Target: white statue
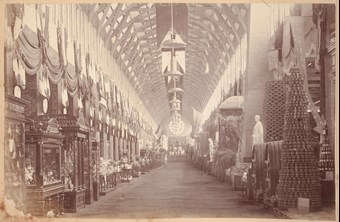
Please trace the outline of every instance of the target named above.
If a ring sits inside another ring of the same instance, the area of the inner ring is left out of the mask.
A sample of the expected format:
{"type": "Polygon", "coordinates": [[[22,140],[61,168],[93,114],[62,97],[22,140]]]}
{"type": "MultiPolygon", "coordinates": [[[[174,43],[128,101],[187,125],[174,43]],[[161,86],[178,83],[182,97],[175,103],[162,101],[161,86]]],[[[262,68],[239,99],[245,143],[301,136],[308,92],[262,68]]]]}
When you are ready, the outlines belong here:
{"type": "Polygon", "coordinates": [[[210,162],[213,162],[214,161],[214,157],[215,149],[213,141],[211,138],[208,139],[209,143],[209,148],[210,162]]]}
{"type": "Polygon", "coordinates": [[[253,136],[252,134],[253,140],[253,145],[265,142],[263,140],[263,128],[262,124],[260,120],[260,116],[258,115],[255,116],[255,121],[256,123],[253,130],[253,136]]]}

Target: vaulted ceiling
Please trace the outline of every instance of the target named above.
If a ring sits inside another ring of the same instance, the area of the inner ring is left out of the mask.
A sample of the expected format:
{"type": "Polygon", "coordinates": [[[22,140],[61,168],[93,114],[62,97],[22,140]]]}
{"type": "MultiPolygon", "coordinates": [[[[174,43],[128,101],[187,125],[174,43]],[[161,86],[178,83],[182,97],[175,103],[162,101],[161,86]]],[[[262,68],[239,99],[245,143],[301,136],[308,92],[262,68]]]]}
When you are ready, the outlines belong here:
{"type": "MultiPolygon", "coordinates": [[[[170,117],[167,91],[162,73],[162,54],[157,42],[156,17],[156,4],[125,4],[117,3],[115,4],[79,4],[84,11],[104,42],[105,47],[107,47],[130,82],[140,96],[150,113],[159,124],[170,117]]],[[[249,31],[249,20],[250,4],[200,4],[188,3],[188,32],[186,50],[186,70],[184,78],[182,101],[182,115],[192,121],[192,107],[199,111],[203,111],[236,48],[244,34],[249,31]],[[208,65],[209,72],[205,73],[208,65]]]]}

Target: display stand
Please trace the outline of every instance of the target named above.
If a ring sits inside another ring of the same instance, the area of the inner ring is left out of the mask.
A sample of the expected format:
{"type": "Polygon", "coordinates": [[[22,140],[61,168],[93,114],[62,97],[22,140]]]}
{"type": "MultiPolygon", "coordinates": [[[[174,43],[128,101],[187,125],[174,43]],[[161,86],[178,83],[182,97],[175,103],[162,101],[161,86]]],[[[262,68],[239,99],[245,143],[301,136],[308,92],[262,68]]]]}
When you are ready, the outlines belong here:
{"type": "MultiPolygon", "coordinates": [[[[90,184],[84,180],[86,179],[85,175],[91,175],[90,166],[87,165],[91,164],[83,157],[90,154],[89,137],[89,130],[85,123],[85,122],[81,114],[79,119],[71,115],[55,115],[55,117],[58,121],[61,127],[61,132],[65,137],[63,145],[63,157],[65,166],[64,167],[65,200],[64,203],[65,212],[73,213],[78,211],[77,210],[85,206],[85,196],[86,184],[90,184]]],[[[90,187],[86,188],[90,190],[90,187]]]]}
{"type": "Polygon", "coordinates": [[[279,179],[279,183],[277,187],[279,199],[278,204],[279,209],[283,210],[287,210],[290,208],[298,208],[298,202],[299,198],[304,198],[309,199],[309,211],[316,211],[321,209],[321,190],[320,177],[317,162],[312,144],[311,129],[309,121],[309,113],[307,112],[308,102],[303,86],[304,86],[304,81],[299,69],[292,69],[290,78],[289,87],[285,111],[285,123],[281,153],[281,166],[279,179]]]}
{"type": "Polygon", "coordinates": [[[57,215],[63,213],[64,185],[62,182],[61,157],[61,148],[64,136],[59,131],[59,127],[57,122],[55,119],[44,116],[37,116],[33,122],[27,123],[26,128],[25,166],[26,174],[27,212],[33,215],[46,215],[47,212],[52,210],[57,215]]]}

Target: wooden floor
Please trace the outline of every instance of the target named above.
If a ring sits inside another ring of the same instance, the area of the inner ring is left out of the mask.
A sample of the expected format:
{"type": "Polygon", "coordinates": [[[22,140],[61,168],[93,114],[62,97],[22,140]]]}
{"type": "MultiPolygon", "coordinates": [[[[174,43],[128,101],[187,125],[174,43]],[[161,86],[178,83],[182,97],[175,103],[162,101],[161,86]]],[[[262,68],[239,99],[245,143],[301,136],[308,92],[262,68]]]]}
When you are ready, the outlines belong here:
{"type": "Polygon", "coordinates": [[[169,161],[168,165],[151,171],[142,176],[120,186],[116,190],[101,198],[91,205],[87,206],[75,214],[67,214],[66,217],[107,218],[129,218],[133,219],[146,218],[180,218],[184,217],[197,218],[207,217],[222,218],[238,217],[249,218],[275,218],[272,214],[259,205],[248,202],[245,198],[241,197],[239,191],[232,191],[227,185],[217,182],[214,177],[207,175],[193,167],[184,161],[169,161]]]}

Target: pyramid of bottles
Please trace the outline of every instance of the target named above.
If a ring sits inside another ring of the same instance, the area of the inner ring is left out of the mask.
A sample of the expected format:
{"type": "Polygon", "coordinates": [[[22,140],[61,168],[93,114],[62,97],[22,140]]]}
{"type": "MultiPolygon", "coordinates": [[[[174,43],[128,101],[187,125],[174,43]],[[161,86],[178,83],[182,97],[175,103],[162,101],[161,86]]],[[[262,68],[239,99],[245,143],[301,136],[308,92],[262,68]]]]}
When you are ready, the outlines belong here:
{"type": "Polygon", "coordinates": [[[278,141],[283,139],[284,114],[283,110],[285,109],[286,91],[286,85],[285,81],[281,80],[273,80],[275,81],[270,81],[266,83],[265,89],[264,110],[266,118],[265,121],[266,128],[265,135],[265,142],[274,141],[278,141]]]}
{"type": "Polygon", "coordinates": [[[278,193],[279,199],[278,204],[280,209],[297,208],[298,198],[305,198],[309,199],[309,207],[310,211],[315,211],[321,208],[321,186],[317,160],[315,156],[313,148],[311,144],[311,128],[309,122],[309,116],[307,110],[308,102],[303,87],[303,81],[299,69],[292,69],[290,78],[288,95],[286,100],[285,113],[285,122],[281,155],[281,165],[278,189],[278,193]]]}

